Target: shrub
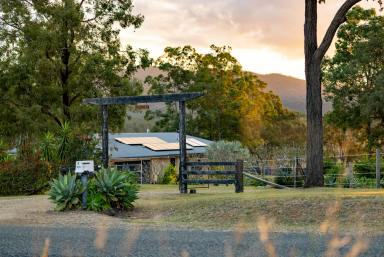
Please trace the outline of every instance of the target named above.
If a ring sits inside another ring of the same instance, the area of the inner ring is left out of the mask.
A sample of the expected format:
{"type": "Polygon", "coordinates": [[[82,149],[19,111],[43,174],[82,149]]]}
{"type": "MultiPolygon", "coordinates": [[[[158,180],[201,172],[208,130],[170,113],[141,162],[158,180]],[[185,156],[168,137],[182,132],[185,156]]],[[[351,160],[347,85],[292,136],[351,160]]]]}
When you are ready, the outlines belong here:
{"type": "MultiPolygon", "coordinates": [[[[274,181],[276,184],[288,186],[294,186],[294,178],[293,173],[291,168],[281,168],[278,173],[276,177],[275,176],[274,181]]],[[[303,186],[304,185],[304,181],[303,177],[299,176],[297,176],[296,179],[296,186],[299,187],[303,186]]]]}
{"type": "Polygon", "coordinates": [[[96,184],[96,180],[92,178],[89,182],[87,186],[87,208],[88,210],[97,211],[103,211],[109,209],[111,209],[111,207],[100,192],[99,193],[98,188],[96,184]]]}
{"type": "Polygon", "coordinates": [[[164,169],[163,174],[162,178],[161,176],[160,183],[163,184],[176,184],[178,180],[177,174],[175,166],[176,165],[170,164],[164,169]]]}
{"type": "Polygon", "coordinates": [[[342,165],[337,163],[333,161],[327,160],[326,161],[325,159],[323,167],[325,176],[326,175],[339,175],[341,173],[343,169],[342,165]]]}
{"type": "Polygon", "coordinates": [[[342,172],[343,168],[341,164],[336,163],[333,161],[327,160],[325,161],[324,162],[324,169],[323,167],[324,173],[324,182],[325,186],[329,186],[332,187],[337,186],[338,183],[340,179],[343,179],[340,176],[342,172]]]}
{"type": "Polygon", "coordinates": [[[354,181],[354,185],[355,187],[364,188],[372,188],[376,187],[376,179],[363,177],[359,177],[361,178],[355,178],[354,181]]]}
{"type": "Polygon", "coordinates": [[[264,182],[254,179],[247,177],[244,176],[244,185],[247,186],[256,186],[256,187],[260,186],[264,186],[268,185],[264,182]]]}
{"type": "Polygon", "coordinates": [[[218,141],[213,143],[208,146],[207,151],[207,155],[209,160],[212,161],[235,161],[239,159],[244,160],[248,159],[250,157],[250,153],[248,149],[242,145],[239,141],[227,141],[221,140],[223,141],[218,141]]]}
{"type": "Polygon", "coordinates": [[[37,155],[36,155],[28,159],[19,159],[13,160],[11,159],[6,161],[0,162],[0,195],[28,195],[42,193],[46,191],[49,187],[49,182],[55,173],[54,171],[55,167],[45,161],[41,161],[37,155]]]}
{"type": "Polygon", "coordinates": [[[358,178],[363,178],[361,177],[370,178],[375,178],[376,176],[376,165],[375,160],[362,160],[364,161],[359,161],[354,164],[354,175],[358,178]]]}
{"type": "Polygon", "coordinates": [[[110,208],[120,210],[125,210],[133,208],[133,202],[138,199],[137,195],[138,191],[137,180],[136,175],[132,173],[121,172],[116,169],[110,168],[112,169],[104,169],[98,172],[95,177],[95,182],[97,194],[95,197],[100,198],[105,202],[103,202],[99,199],[93,200],[103,205],[102,209],[106,208],[110,208]],[[99,194],[101,196],[96,196],[99,194]]]}
{"type": "Polygon", "coordinates": [[[67,174],[63,176],[61,174],[58,179],[54,179],[51,183],[51,188],[49,192],[49,197],[56,205],[55,209],[59,211],[75,209],[80,207],[81,203],[80,199],[82,194],[84,190],[80,182],[81,181],[76,180],[76,175],[67,174]]]}

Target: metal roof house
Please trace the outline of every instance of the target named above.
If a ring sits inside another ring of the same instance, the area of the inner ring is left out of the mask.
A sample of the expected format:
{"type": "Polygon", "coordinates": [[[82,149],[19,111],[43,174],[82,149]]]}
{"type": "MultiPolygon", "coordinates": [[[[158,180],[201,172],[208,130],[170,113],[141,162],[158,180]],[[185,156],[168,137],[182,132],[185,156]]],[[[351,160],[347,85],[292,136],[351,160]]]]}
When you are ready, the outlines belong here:
{"type": "MultiPolygon", "coordinates": [[[[135,171],[139,173],[141,178],[142,183],[157,183],[162,174],[164,169],[170,164],[174,164],[178,171],[179,157],[179,141],[177,132],[161,132],[157,133],[123,133],[109,134],[110,165],[114,165],[119,169],[124,170],[135,171]]],[[[187,135],[187,155],[189,159],[197,160],[204,157],[208,146],[213,141],[187,135]]]]}

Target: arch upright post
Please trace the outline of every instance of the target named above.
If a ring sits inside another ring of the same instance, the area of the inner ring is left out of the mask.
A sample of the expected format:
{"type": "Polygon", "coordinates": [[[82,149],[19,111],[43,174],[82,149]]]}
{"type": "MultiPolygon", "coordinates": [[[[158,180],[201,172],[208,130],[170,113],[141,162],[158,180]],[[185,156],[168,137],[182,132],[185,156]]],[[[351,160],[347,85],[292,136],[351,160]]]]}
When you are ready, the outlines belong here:
{"type": "Polygon", "coordinates": [[[186,114],[185,101],[179,101],[179,143],[180,155],[179,176],[179,187],[180,193],[187,193],[188,189],[186,179],[187,181],[186,158],[187,155],[186,150],[186,135],[185,116],[186,114]]]}
{"type": "Polygon", "coordinates": [[[109,150],[108,152],[109,145],[108,147],[109,144],[108,139],[109,141],[108,128],[108,105],[101,105],[102,117],[102,163],[104,168],[108,168],[109,160],[109,150]]]}

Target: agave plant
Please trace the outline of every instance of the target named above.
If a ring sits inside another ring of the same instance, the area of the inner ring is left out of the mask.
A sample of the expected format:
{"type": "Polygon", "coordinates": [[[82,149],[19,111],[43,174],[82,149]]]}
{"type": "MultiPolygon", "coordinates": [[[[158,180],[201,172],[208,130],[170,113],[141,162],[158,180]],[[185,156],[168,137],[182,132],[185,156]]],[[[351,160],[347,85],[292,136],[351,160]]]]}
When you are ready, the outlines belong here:
{"type": "Polygon", "coordinates": [[[76,175],[67,174],[63,176],[61,174],[58,179],[54,179],[51,183],[50,181],[51,188],[49,192],[49,197],[56,205],[56,210],[60,211],[74,209],[79,208],[81,203],[80,199],[82,192],[83,194],[84,189],[80,182],[76,180],[76,175]]]}
{"type": "Polygon", "coordinates": [[[133,207],[133,202],[138,199],[137,195],[138,191],[135,175],[130,173],[121,172],[115,169],[103,169],[96,174],[96,185],[98,192],[100,192],[101,197],[111,208],[116,209],[124,210],[129,209],[133,207]]]}

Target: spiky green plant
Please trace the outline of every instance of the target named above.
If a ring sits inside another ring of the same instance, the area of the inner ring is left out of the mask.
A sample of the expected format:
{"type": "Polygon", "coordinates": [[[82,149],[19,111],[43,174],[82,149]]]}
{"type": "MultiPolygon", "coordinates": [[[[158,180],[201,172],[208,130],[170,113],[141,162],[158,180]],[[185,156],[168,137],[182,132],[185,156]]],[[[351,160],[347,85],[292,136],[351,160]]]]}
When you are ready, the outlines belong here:
{"type": "Polygon", "coordinates": [[[58,157],[59,157],[61,161],[64,161],[66,159],[70,142],[71,136],[72,131],[69,123],[67,122],[65,122],[62,126],[59,132],[59,140],[58,157]]]}
{"type": "Polygon", "coordinates": [[[83,193],[84,189],[80,182],[76,180],[76,175],[67,174],[63,176],[61,174],[58,179],[54,179],[51,183],[50,181],[51,188],[49,192],[49,197],[56,205],[55,209],[59,211],[75,209],[80,207],[81,203],[80,198],[81,200],[81,194],[83,193]]]}
{"type": "Polygon", "coordinates": [[[138,187],[136,182],[137,178],[133,173],[122,172],[115,169],[111,168],[112,169],[104,169],[100,171],[96,174],[96,183],[97,191],[100,192],[101,197],[111,208],[116,209],[125,210],[133,208],[133,202],[137,199],[138,187]]]}
{"type": "Polygon", "coordinates": [[[55,141],[55,136],[51,131],[50,133],[49,131],[45,133],[42,139],[40,144],[40,148],[42,155],[42,159],[46,161],[52,161],[56,160],[57,155],[56,153],[57,151],[55,141]]]}

